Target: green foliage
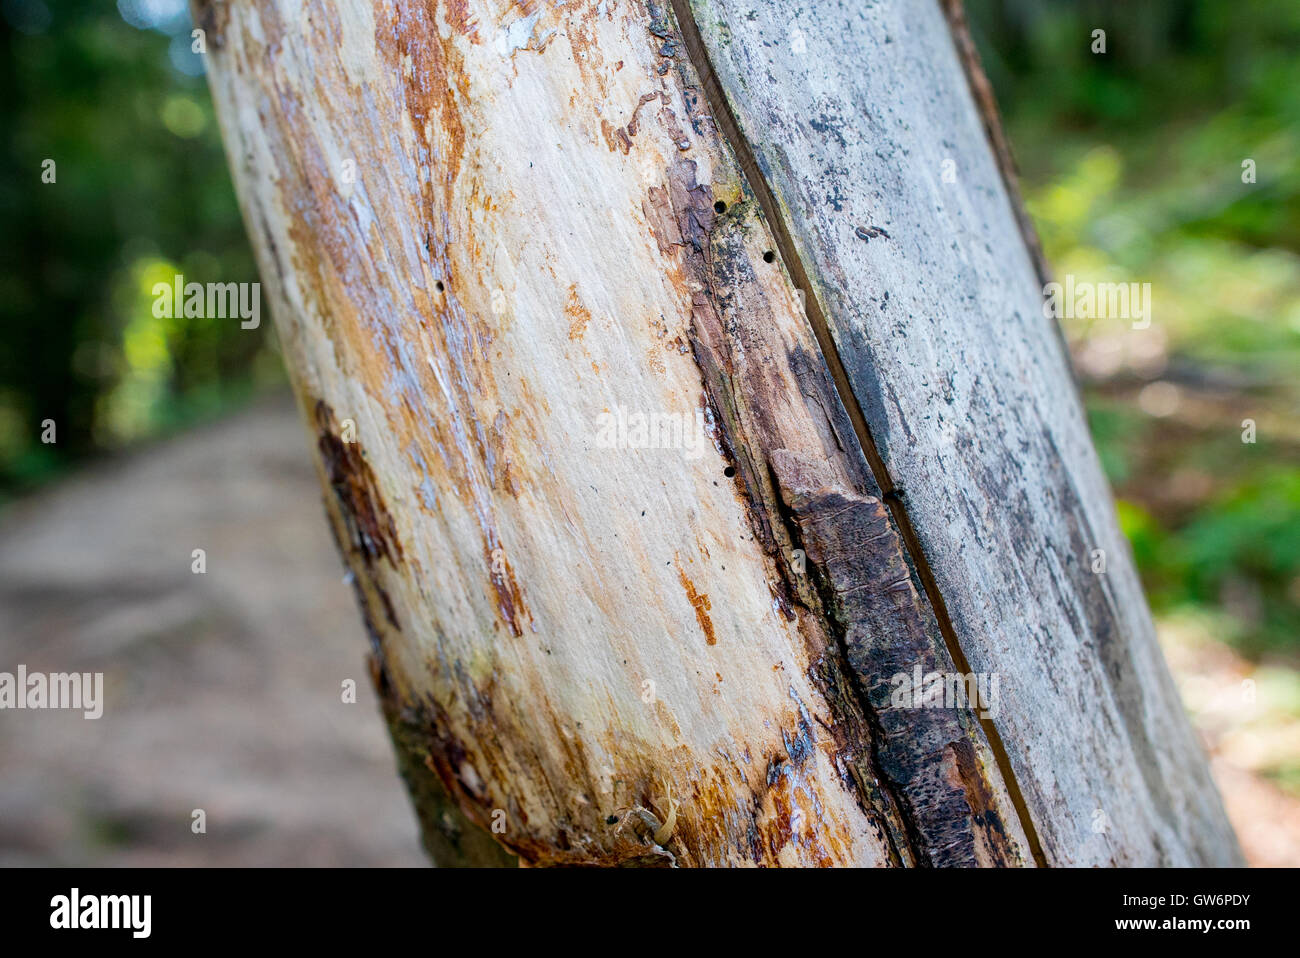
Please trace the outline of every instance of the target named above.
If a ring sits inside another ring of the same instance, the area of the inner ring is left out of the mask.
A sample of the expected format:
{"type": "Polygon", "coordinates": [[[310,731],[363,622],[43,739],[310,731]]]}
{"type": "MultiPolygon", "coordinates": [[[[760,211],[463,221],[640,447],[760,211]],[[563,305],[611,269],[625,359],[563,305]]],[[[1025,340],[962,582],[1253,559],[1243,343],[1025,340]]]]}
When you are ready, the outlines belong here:
{"type": "Polygon", "coordinates": [[[998,94],[1021,168],[1027,204],[1058,278],[1152,283],[1153,328],[1139,333],[1123,320],[1067,320],[1065,324],[1083,379],[1090,420],[1104,467],[1121,498],[1120,513],[1157,616],[1204,609],[1222,639],[1250,656],[1300,657],[1300,247],[1300,7],[1292,0],[1248,0],[1231,4],[1202,0],[1050,2],[967,0],[977,42],[998,94]],[[1106,30],[1106,53],[1091,51],[1095,29],[1106,30]],[[1256,422],[1258,441],[1242,442],[1244,420],[1256,422]],[[1245,160],[1254,162],[1255,183],[1242,181],[1245,160]]]}
{"type": "Polygon", "coordinates": [[[1225,602],[1247,628],[1242,640],[1251,652],[1265,651],[1276,645],[1291,647],[1300,631],[1300,616],[1296,602],[1296,586],[1300,581],[1300,469],[1271,467],[1258,477],[1244,481],[1206,505],[1176,535],[1185,552],[1182,561],[1185,599],[1197,603],[1225,602]]]}
{"type": "Polygon", "coordinates": [[[186,4],[177,2],[66,0],[44,4],[11,0],[0,12],[0,103],[6,134],[0,142],[0,220],[7,230],[0,267],[0,315],[7,347],[0,351],[0,495],[43,481],[86,454],[157,434],[181,422],[220,411],[262,382],[279,378],[265,320],[259,330],[240,330],[238,319],[157,320],[143,279],[178,270],[198,282],[252,282],[258,279],[243,231],[205,82],[177,68],[195,69],[186,4]],[[126,23],[158,10],[176,13],[153,30],[126,23]],[[40,423],[49,418],[57,424],[57,444],[40,443],[40,423]],[[55,160],[55,183],[42,182],[43,162],[55,160]]]}

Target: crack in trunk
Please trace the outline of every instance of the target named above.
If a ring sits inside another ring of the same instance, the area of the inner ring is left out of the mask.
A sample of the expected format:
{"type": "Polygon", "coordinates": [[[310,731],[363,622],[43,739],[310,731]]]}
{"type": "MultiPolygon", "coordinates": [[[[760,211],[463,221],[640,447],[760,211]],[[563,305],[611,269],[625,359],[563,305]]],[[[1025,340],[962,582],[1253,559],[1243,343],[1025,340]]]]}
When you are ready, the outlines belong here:
{"type": "MultiPolygon", "coordinates": [[[[895,485],[875,443],[805,265],[793,241],[787,219],[739,126],[716,76],[688,0],[669,0],[683,42],[684,52],[699,79],[719,135],[730,148],[761,209],[774,238],[777,253],[796,287],[802,292],[806,314],[831,379],[904,546],[911,565],[927,597],[954,668],[961,674],[970,674],[970,666],[957,637],[949,613],[904,504],[902,490],[895,485]]],[[[991,719],[972,713],[981,726],[1036,863],[1043,868],[1047,865],[1040,841],[1002,739],[991,719]]]]}

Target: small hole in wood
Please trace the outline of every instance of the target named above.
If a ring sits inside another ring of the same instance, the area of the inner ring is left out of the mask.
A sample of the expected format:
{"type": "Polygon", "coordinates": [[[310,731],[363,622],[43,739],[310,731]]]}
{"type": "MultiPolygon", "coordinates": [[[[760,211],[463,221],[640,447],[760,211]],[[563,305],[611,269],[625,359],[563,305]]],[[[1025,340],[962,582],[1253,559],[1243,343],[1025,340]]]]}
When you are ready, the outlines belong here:
{"type": "Polygon", "coordinates": [[[720,200],[714,203],[714,209],[716,213],[721,214],[725,212],[727,207],[726,203],[720,200]]]}
{"type": "Polygon", "coordinates": [[[763,258],[764,262],[768,263],[772,263],[775,259],[775,255],[774,251],[769,250],[763,253],[763,258]]]}
{"type": "Polygon", "coordinates": [[[724,475],[728,478],[734,477],[736,469],[732,466],[728,466],[724,468],[724,475]]]}
{"type": "Polygon", "coordinates": [[[438,292],[443,292],[445,287],[442,281],[436,281],[436,288],[438,292]]]}

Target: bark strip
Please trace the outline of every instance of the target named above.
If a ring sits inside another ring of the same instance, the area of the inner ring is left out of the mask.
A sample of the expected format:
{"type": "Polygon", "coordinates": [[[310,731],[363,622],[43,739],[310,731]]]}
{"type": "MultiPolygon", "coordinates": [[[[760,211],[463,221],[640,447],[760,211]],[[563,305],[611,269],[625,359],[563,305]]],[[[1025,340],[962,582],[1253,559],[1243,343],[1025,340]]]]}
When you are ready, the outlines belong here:
{"type": "MultiPolygon", "coordinates": [[[[892,521],[886,534],[893,540],[874,551],[875,559],[898,558],[908,570],[907,588],[912,589],[911,575],[915,575],[926,598],[922,600],[915,590],[895,612],[905,612],[906,621],[888,621],[859,601],[839,605],[841,624],[852,650],[857,642],[858,655],[850,660],[869,697],[892,672],[879,667],[905,663],[909,671],[914,660],[888,655],[888,637],[904,637],[900,648],[962,674],[971,673],[903,503],[876,448],[863,410],[855,395],[809,275],[792,242],[786,221],[746,139],[739,129],[714,74],[687,0],[670,0],[675,18],[682,33],[682,45],[713,114],[714,122],[740,166],[775,243],[775,250],[795,287],[802,292],[803,305],[825,372],[833,385],[836,411],[852,425],[854,453],[865,458],[881,510],[888,508],[892,521]],[[941,657],[916,638],[921,619],[933,623],[947,652],[941,657]],[[872,627],[886,629],[868,655],[862,639],[872,627]],[[874,619],[869,626],[855,618],[860,615],[874,619]]],[[[983,834],[977,842],[970,825],[973,804],[967,806],[964,841],[952,836],[953,808],[932,789],[936,776],[924,785],[917,780],[922,768],[934,773],[936,739],[927,734],[917,735],[912,722],[895,718],[882,727],[887,739],[886,753],[894,756],[898,782],[918,782],[916,798],[909,803],[915,818],[933,827],[915,826],[922,836],[944,836],[941,843],[926,842],[931,849],[945,849],[940,857],[952,859],[933,863],[976,863],[975,847],[978,843],[994,861],[1017,858],[1017,852],[1007,849],[1003,823],[992,815],[986,823],[995,835],[983,834]],[[912,759],[899,758],[910,751],[912,759]]],[[[977,716],[1035,864],[1045,864],[1037,836],[994,723],[977,716]]],[[[839,573],[830,576],[837,595],[850,593],[868,584],[839,573]]],[[[962,740],[971,733],[957,734],[957,721],[937,723],[962,740]]],[[[814,506],[805,489],[797,499],[808,509],[814,506]]],[[[814,540],[830,531],[820,522],[814,526],[814,540]]],[[[848,522],[862,515],[847,509],[842,515],[848,522]]],[[[853,574],[871,576],[858,565],[853,574]]]]}

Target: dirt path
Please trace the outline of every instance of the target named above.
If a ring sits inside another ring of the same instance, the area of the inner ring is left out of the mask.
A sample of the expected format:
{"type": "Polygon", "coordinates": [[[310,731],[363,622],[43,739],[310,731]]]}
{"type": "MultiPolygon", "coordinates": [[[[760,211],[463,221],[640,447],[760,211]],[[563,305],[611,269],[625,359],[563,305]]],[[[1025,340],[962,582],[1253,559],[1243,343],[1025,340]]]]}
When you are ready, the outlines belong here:
{"type": "Polygon", "coordinates": [[[226,421],[93,469],[0,514],[0,671],[103,671],[106,702],[102,719],[86,721],[79,712],[0,711],[0,864],[136,865],[425,865],[414,822],[366,676],[364,631],[324,518],[304,432],[289,399],[279,399],[226,421]],[[195,548],[206,549],[206,575],[190,571],[195,548]],[[207,834],[191,832],[192,811],[206,811],[207,834]],[[343,680],[356,680],[357,704],[342,703],[343,680]]]}

